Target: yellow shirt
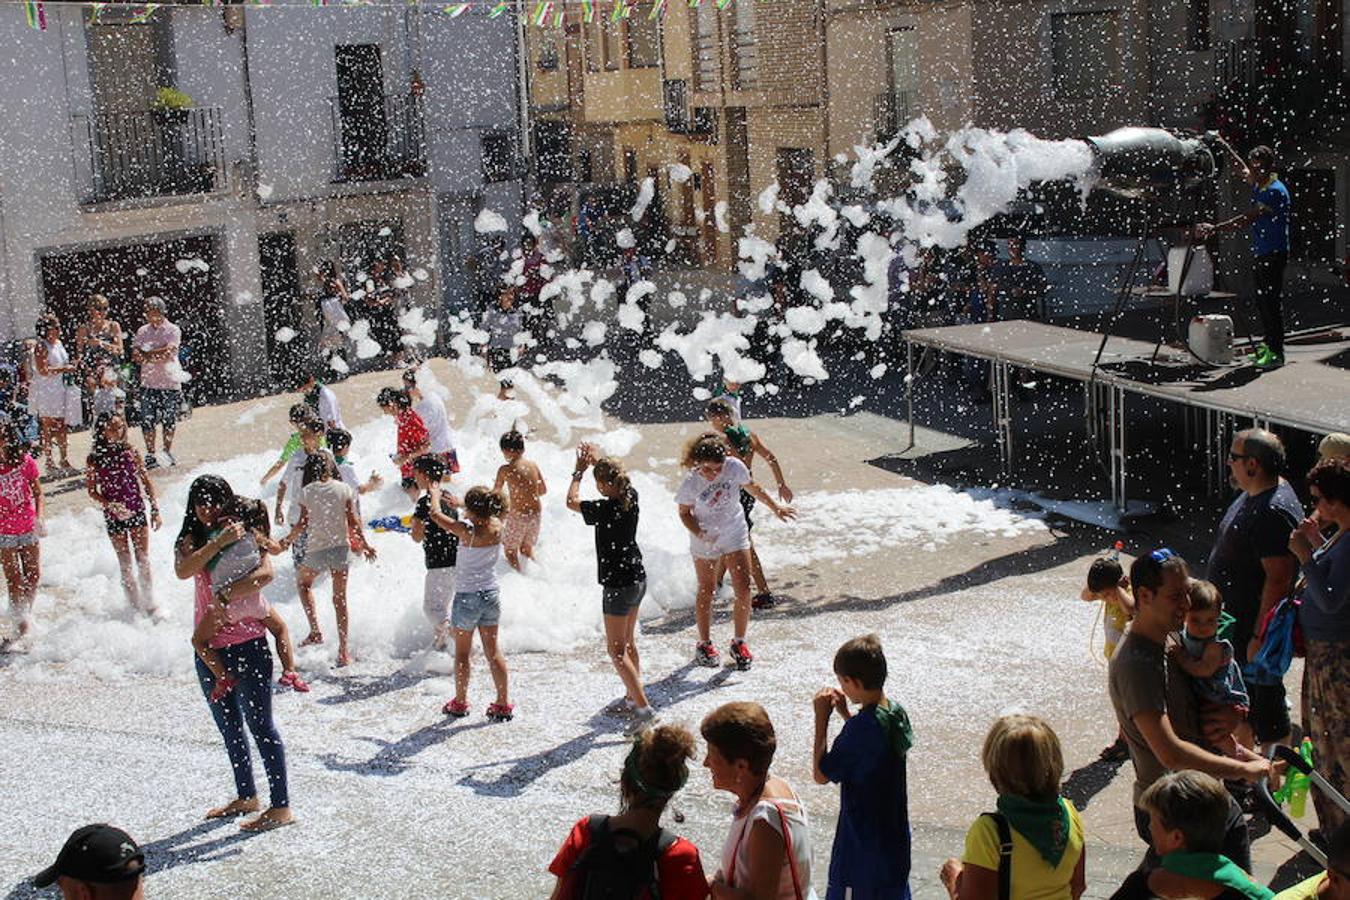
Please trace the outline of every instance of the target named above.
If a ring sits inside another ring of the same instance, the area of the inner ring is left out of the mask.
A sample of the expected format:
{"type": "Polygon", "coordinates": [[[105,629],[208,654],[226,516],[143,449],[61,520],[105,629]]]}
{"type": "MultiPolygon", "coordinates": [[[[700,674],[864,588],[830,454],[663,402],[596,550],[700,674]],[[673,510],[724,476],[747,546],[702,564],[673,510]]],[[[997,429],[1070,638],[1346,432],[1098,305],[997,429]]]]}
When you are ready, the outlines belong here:
{"type": "Polygon", "coordinates": [[[1316,900],[1318,893],[1318,889],[1326,879],[1326,873],[1319,873],[1302,882],[1286,889],[1275,896],[1274,900],[1316,900]]]}
{"type": "MultiPolygon", "coordinates": [[[[1083,851],[1084,837],[1081,821],[1071,802],[1061,800],[1069,808],[1070,832],[1067,846],[1058,866],[1052,868],[1034,847],[1012,828],[1011,895],[1019,900],[1071,900],[1070,882],[1083,851]]],[[[999,871],[999,844],[997,828],[989,816],[980,816],[968,830],[962,861],[995,872],[999,871]]]]}

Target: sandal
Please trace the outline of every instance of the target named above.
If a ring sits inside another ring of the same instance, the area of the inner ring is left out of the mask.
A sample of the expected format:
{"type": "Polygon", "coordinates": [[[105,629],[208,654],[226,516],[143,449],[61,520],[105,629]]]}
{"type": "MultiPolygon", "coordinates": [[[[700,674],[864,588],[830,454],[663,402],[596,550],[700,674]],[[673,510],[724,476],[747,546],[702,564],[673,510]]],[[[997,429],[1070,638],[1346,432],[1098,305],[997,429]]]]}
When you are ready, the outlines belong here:
{"type": "Polygon", "coordinates": [[[465,717],[470,713],[470,708],[467,702],[452,699],[443,706],[442,711],[447,715],[457,718],[465,717]]]}
{"type": "Polygon", "coordinates": [[[279,679],[278,684],[284,687],[288,687],[297,692],[306,693],[310,691],[310,687],[301,677],[296,671],[288,671],[279,679]]]}
{"type": "Polygon", "coordinates": [[[486,716],[493,721],[501,722],[510,721],[513,717],[514,708],[512,704],[500,704],[495,702],[488,705],[486,712],[486,716]]]}
{"type": "Polygon", "coordinates": [[[209,698],[209,702],[214,704],[224,699],[238,684],[238,680],[231,676],[227,675],[217,681],[213,687],[209,698]]]}
{"type": "Polygon", "coordinates": [[[1129,759],[1129,750],[1124,738],[1120,738],[1102,750],[1099,756],[1100,760],[1111,762],[1120,762],[1129,759]]]}
{"type": "Polygon", "coordinates": [[[775,597],[770,593],[766,592],[754,595],[752,599],[752,608],[756,610],[766,610],[775,608],[777,602],[775,597]]]}

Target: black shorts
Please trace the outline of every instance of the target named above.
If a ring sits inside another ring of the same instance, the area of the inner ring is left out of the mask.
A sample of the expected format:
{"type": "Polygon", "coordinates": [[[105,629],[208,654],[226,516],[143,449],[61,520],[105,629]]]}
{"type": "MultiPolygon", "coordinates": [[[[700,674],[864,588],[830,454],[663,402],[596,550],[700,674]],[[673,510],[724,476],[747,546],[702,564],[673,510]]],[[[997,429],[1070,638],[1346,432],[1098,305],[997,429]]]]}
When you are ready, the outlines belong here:
{"type": "Polygon", "coordinates": [[[740,491],[740,502],[748,529],[753,529],[753,522],[751,517],[751,513],[757,502],[755,497],[743,489],[740,491]]]}
{"type": "Polygon", "coordinates": [[[638,609],[645,594],[647,585],[645,579],[639,581],[632,585],[614,586],[602,586],[602,611],[605,616],[627,616],[634,610],[638,609]]]}
{"type": "Polygon", "coordinates": [[[1248,720],[1258,743],[1268,743],[1287,738],[1291,731],[1291,722],[1283,682],[1272,685],[1258,684],[1252,683],[1247,685],[1250,701],[1248,720]]]}
{"type": "Polygon", "coordinates": [[[487,351],[487,359],[489,367],[494,373],[498,373],[513,366],[513,362],[510,348],[505,348],[489,347],[487,351]]]}
{"type": "Polygon", "coordinates": [[[143,510],[126,519],[116,519],[106,512],[104,513],[105,525],[108,535],[114,535],[122,534],[147,526],[147,519],[143,510]]]}

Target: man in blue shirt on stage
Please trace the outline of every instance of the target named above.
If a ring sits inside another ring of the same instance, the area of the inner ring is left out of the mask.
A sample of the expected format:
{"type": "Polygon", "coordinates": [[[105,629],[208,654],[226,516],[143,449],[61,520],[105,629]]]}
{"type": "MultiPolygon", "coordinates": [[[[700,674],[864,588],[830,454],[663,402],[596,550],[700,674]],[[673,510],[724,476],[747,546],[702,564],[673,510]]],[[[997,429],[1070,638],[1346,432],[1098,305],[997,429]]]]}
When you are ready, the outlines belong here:
{"type": "Polygon", "coordinates": [[[1216,224],[1199,224],[1196,232],[1203,239],[1216,232],[1250,227],[1252,252],[1254,257],[1253,276],[1256,303],[1261,319],[1265,339],[1252,360],[1258,368],[1274,368],[1284,364],[1282,300],[1282,282],[1289,251],[1290,193],[1275,173],[1275,153],[1269,146],[1254,147],[1245,163],[1225,141],[1224,146],[1239,166],[1245,180],[1252,185],[1251,206],[1247,212],[1216,224]]]}

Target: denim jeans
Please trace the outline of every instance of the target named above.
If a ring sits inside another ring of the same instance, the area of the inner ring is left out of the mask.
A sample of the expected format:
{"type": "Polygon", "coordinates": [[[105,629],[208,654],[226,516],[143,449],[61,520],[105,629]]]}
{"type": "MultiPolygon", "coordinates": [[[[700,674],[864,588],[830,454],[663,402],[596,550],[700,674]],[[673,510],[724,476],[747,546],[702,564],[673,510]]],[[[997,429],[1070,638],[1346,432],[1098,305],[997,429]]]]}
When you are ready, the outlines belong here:
{"type": "Polygon", "coordinates": [[[226,748],[232,766],[238,799],[249,799],[257,796],[245,726],[252,735],[262,761],[268,782],[271,806],[281,808],[289,806],[284,746],[272,718],[272,657],[265,638],[261,637],[243,643],[219,649],[225,668],[239,680],[236,687],[219,702],[210,704],[209,699],[215,680],[200,658],[196,659],[196,669],[201,687],[226,748]]]}

